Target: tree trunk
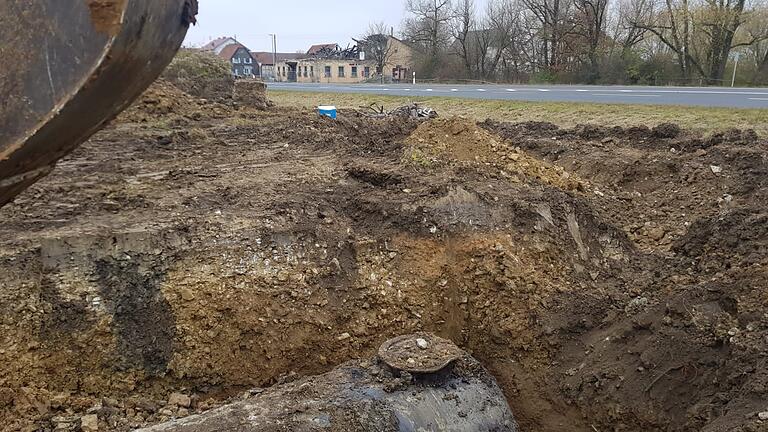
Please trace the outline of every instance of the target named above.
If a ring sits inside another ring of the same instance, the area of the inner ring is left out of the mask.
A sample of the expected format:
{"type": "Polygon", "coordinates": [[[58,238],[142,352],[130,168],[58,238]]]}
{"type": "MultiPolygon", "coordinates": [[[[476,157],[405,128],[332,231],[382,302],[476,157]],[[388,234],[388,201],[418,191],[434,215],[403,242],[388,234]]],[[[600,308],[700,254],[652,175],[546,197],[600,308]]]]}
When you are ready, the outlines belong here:
{"type": "Polygon", "coordinates": [[[767,50],[762,60],[758,66],[757,72],[753,81],[753,84],[768,84],[768,52],[767,50]]]}

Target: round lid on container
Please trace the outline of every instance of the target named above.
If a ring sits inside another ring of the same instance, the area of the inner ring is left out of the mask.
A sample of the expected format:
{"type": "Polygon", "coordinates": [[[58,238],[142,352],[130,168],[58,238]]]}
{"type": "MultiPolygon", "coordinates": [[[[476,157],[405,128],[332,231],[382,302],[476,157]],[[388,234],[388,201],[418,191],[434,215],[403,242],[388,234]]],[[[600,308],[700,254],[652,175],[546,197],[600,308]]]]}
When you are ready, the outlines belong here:
{"type": "Polygon", "coordinates": [[[413,373],[432,373],[440,371],[463,356],[464,352],[452,342],[428,333],[418,333],[413,335],[401,336],[389,340],[380,347],[378,355],[381,360],[392,368],[413,373]]]}

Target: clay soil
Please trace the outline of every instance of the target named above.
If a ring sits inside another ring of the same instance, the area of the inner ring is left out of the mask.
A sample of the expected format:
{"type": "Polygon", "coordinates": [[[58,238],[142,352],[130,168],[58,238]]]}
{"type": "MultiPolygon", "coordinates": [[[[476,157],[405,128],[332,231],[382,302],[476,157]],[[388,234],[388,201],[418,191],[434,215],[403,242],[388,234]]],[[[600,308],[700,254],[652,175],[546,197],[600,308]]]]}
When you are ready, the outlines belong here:
{"type": "Polygon", "coordinates": [[[478,358],[496,377],[524,431],[768,431],[759,414],[768,411],[768,283],[767,142],[749,131],[729,131],[702,137],[673,126],[563,129],[548,123],[507,124],[446,118],[425,123],[400,119],[371,119],[343,111],[338,122],[284,106],[258,111],[197,99],[163,84],[146,95],[133,109],[63,161],[53,173],[0,212],[0,429],[10,430],[128,430],[211,408],[256,388],[328,371],[347,360],[372,356],[385,339],[424,330],[452,340],[478,358]]]}

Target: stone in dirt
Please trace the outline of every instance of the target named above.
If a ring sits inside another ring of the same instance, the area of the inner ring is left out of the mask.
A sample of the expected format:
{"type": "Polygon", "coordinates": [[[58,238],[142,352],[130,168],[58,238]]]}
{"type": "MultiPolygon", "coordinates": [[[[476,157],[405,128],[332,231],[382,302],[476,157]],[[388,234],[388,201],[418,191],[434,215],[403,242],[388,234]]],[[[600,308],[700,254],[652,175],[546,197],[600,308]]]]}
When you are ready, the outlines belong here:
{"type": "Polygon", "coordinates": [[[174,405],[178,407],[189,408],[191,404],[191,398],[185,394],[177,393],[172,393],[169,398],[168,403],[170,405],[174,405]]]}
{"type": "Polygon", "coordinates": [[[84,432],[97,432],[99,429],[98,420],[98,416],[94,414],[89,414],[81,417],[81,430],[84,432]]]}
{"type": "Polygon", "coordinates": [[[424,350],[428,349],[429,345],[429,344],[426,340],[422,338],[418,338],[416,342],[417,342],[417,346],[421,349],[424,350]]]}

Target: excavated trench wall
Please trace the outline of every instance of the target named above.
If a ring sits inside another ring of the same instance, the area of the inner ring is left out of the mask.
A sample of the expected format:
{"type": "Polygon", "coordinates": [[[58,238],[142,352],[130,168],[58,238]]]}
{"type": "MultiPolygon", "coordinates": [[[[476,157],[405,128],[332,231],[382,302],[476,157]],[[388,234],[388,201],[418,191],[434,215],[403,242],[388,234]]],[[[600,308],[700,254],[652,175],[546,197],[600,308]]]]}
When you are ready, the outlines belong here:
{"type": "Polygon", "coordinates": [[[486,125],[511,139],[505,142],[461,119],[434,128],[396,119],[343,118],[337,122],[294,111],[236,111],[209,102],[165,103],[161,93],[144,99],[136,110],[74,154],[49,178],[0,212],[4,222],[0,239],[0,422],[6,430],[76,430],[95,421],[104,429],[128,430],[209,409],[245,390],[293,380],[296,375],[323,373],[352,358],[366,358],[389,337],[424,330],[452,339],[488,367],[501,385],[523,430],[722,430],[719,425],[759,427],[759,402],[767,387],[758,360],[764,351],[763,235],[750,230],[761,211],[744,203],[763,199],[765,162],[756,150],[727,142],[709,146],[709,156],[663,152],[666,183],[650,177],[625,190],[632,172],[649,172],[662,153],[635,145],[607,150],[605,135],[618,142],[656,142],[651,130],[629,138],[614,130],[594,139],[552,127],[486,125]],[[735,255],[708,239],[729,238],[732,232],[742,239],[735,255]],[[741,173],[741,183],[724,176],[709,180],[715,163],[741,173]],[[694,206],[699,199],[713,205],[681,217],[679,206],[694,206]],[[657,199],[670,194],[666,184],[680,192],[672,205],[657,199]],[[623,169],[613,153],[636,155],[623,169]],[[607,181],[598,166],[610,167],[619,179],[607,181]]]}

